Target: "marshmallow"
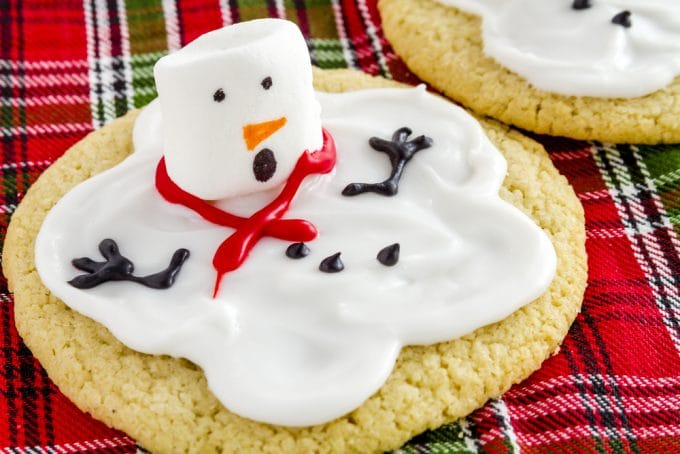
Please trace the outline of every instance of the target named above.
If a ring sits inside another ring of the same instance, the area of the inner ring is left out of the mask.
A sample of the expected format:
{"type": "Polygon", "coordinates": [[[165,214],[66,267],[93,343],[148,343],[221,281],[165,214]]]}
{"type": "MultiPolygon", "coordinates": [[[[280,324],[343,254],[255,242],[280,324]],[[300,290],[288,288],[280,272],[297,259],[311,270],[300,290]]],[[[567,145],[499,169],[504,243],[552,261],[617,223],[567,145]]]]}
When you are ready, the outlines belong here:
{"type": "Polygon", "coordinates": [[[306,150],[313,151],[322,147],[320,108],[313,91],[311,64],[305,41],[297,26],[287,20],[263,19],[233,25],[205,34],[180,50],[159,60],[154,69],[154,73],[160,101],[163,121],[163,150],[169,176],[182,189],[202,199],[215,200],[261,191],[280,185],[287,179],[301,154],[306,150]]]}

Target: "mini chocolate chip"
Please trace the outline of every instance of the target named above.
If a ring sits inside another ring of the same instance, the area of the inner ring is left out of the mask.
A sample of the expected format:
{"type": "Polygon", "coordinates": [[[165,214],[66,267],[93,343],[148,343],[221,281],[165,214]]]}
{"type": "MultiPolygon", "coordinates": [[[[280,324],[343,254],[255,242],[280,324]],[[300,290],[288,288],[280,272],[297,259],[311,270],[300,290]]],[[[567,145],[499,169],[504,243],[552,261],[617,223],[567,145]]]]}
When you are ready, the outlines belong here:
{"type": "Polygon", "coordinates": [[[270,89],[272,85],[272,81],[271,77],[267,76],[267,77],[263,79],[261,83],[262,87],[266,90],[268,90],[270,89]]]}
{"type": "Polygon", "coordinates": [[[382,264],[386,266],[393,266],[397,263],[399,259],[400,247],[400,243],[395,243],[381,249],[377,255],[377,260],[382,264]]]}
{"type": "Polygon", "coordinates": [[[574,0],[572,4],[572,9],[577,10],[581,10],[590,8],[592,5],[590,0],[574,0]]]}
{"type": "Polygon", "coordinates": [[[342,271],[344,268],[344,264],[340,258],[341,252],[337,253],[325,258],[319,265],[319,270],[323,272],[330,273],[336,273],[342,271]]]}
{"type": "Polygon", "coordinates": [[[615,24],[620,25],[624,27],[629,28],[632,26],[632,22],[630,18],[631,16],[631,12],[626,10],[621,12],[617,14],[613,17],[611,22],[615,24]]]}
{"type": "Polygon", "coordinates": [[[221,88],[217,90],[216,90],[213,95],[213,98],[215,102],[221,102],[225,100],[226,96],[225,92],[221,88]]]}
{"type": "Polygon", "coordinates": [[[257,153],[253,162],[253,172],[257,181],[262,182],[268,181],[275,173],[277,166],[277,162],[273,153],[270,149],[265,148],[257,153]]]}
{"type": "Polygon", "coordinates": [[[302,242],[297,242],[299,243],[294,243],[288,246],[286,250],[286,256],[292,259],[298,259],[306,257],[310,253],[310,249],[302,242]]]}

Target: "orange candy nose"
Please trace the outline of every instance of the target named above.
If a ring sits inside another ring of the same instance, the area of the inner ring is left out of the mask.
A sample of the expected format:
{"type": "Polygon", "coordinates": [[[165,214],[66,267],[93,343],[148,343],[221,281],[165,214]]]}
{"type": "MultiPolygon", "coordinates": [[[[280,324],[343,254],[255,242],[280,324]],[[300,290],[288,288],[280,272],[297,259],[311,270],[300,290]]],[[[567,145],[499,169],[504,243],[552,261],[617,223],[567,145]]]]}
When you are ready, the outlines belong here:
{"type": "Polygon", "coordinates": [[[260,143],[273,134],[285,125],[287,121],[286,117],[282,117],[277,119],[260,123],[244,125],[243,130],[243,136],[248,150],[251,151],[260,143]]]}

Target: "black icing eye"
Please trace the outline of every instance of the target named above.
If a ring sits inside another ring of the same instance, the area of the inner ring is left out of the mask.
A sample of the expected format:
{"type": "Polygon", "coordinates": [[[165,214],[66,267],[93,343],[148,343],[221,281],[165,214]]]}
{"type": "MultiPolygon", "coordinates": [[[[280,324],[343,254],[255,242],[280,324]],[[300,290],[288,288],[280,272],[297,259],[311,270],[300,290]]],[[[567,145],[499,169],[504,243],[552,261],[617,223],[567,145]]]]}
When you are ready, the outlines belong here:
{"type": "Polygon", "coordinates": [[[261,83],[262,87],[266,90],[268,90],[271,88],[272,84],[272,78],[268,76],[262,80],[261,83]]]}
{"type": "Polygon", "coordinates": [[[213,98],[215,102],[221,102],[225,100],[226,99],[226,95],[222,88],[216,90],[213,95],[213,98]]]}

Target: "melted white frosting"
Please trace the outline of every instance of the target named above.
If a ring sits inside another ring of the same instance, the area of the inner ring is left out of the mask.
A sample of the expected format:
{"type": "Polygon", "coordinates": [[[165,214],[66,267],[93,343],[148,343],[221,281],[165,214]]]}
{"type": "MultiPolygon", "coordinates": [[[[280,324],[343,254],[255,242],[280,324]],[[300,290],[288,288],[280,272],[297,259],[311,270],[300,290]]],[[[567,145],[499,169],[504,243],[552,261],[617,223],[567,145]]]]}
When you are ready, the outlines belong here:
{"type": "MultiPolygon", "coordinates": [[[[135,153],[118,166],[80,184],[60,200],[46,218],[36,242],[36,266],[45,286],[72,308],[105,325],[121,342],[138,351],[187,358],[204,368],[211,390],[228,409],[247,418],[280,425],[301,426],[323,423],[355,409],[386,381],[402,345],[429,344],[458,337],[490,323],[497,322],[544,292],[555,273],[556,257],[548,236],[525,215],[499,198],[498,191],[507,169],[504,159],[486,138],[478,122],[461,109],[420,89],[383,89],[340,94],[318,94],[324,124],[337,142],[337,165],[333,173],[306,179],[285,218],[309,219],[321,231],[306,259],[293,260],[284,256],[288,243],[270,238],[262,239],[241,268],[225,276],[217,300],[210,298],[215,275],[211,262],[215,250],[232,230],[210,224],[189,209],[165,202],[154,189],[154,171],[161,154],[160,111],[155,101],[138,118],[134,133],[135,153]],[[152,290],[130,282],[109,282],[87,291],[66,284],[78,273],[69,262],[84,255],[100,261],[97,245],[104,237],[117,240],[122,254],[134,261],[138,276],[164,269],[175,249],[185,247],[192,252],[171,289],[152,290]],[[397,197],[372,194],[344,197],[340,192],[350,182],[382,182],[389,174],[388,156],[370,148],[366,140],[372,136],[388,138],[403,125],[433,138],[435,145],[416,154],[405,170],[397,197]],[[382,266],[376,259],[377,251],[397,241],[401,246],[401,259],[395,267],[382,266]],[[334,275],[317,270],[322,259],[341,250],[346,270],[334,275]]],[[[225,204],[233,212],[248,215],[274,198],[276,189],[225,204]]]]}
{"type": "Polygon", "coordinates": [[[481,16],[483,20],[484,51],[504,66],[522,76],[539,89],[566,95],[620,98],[639,97],[663,88],[672,82],[680,73],[680,1],[673,0],[591,0],[592,7],[581,10],[572,10],[572,0],[438,0],[444,3],[481,16]],[[612,23],[613,16],[626,10],[631,12],[632,27],[628,28],[612,23]]]}

